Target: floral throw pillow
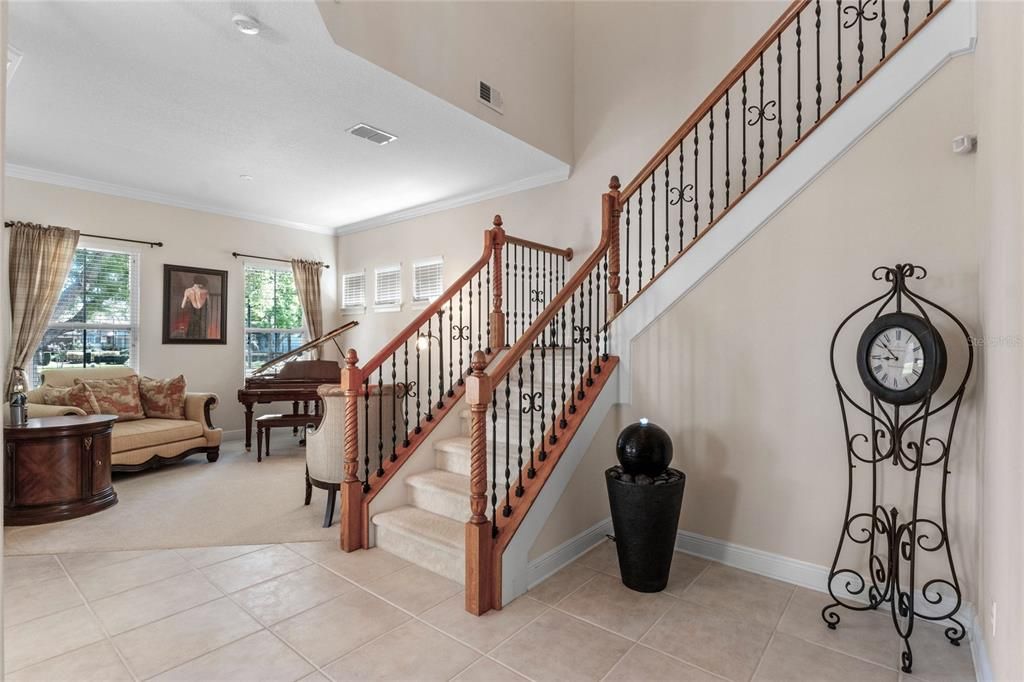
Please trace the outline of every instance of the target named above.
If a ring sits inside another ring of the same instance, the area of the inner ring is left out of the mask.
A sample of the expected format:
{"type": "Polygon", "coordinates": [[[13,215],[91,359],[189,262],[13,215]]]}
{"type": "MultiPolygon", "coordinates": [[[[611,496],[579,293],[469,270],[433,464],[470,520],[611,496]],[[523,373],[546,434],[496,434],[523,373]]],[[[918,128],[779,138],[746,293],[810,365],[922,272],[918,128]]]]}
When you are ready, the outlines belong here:
{"type": "Polygon", "coordinates": [[[82,383],[69,387],[58,387],[46,385],[41,386],[43,403],[47,405],[75,407],[81,409],[87,414],[100,414],[100,408],[96,399],[90,388],[82,383]]]}
{"type": "Polygon", "coordinates": [[[125,377],[101,380],[97,379],[75,379],[75,385],[83,384],[92,390],[98,404],[100,414],[116,415],[119,421],[126,421],[142,419],[146,417],[141,401],[138,376],[132,375],[125,377]]]}
{"type": "Polygon", "coordinates": [[[175,419],[185,419],[186,380],[182,374],[172,379],[156,379],[145,377],[140,378],[140,390],[142,403],[146,416],[150,418],[175,419]]]}

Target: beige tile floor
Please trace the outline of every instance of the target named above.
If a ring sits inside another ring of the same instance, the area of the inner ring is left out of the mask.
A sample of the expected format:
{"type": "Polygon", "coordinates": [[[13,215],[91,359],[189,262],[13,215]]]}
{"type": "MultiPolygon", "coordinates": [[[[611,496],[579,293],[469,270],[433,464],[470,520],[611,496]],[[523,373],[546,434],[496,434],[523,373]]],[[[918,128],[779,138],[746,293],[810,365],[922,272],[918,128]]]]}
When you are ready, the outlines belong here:
{"type": "Polygon", "coordinates": [[[639,594],[621,586],[612,545],[604,543],[505,608],[477,619],[465,613],[460,586],[377,549],[345,555],[330,541],[267,545],[5,557],[5,668],[7,680],[336,680],[722,680],[974,680],[969,648],[948,646],[939,627],[920,627],[914,640],[920,654],[912,679],[897,671],[898,650],[886,614],[846,614],[838,631],[829,631],[819,619],[825,596],[684,554],[676,554],[669,587],[660,594],[639,594]]]}

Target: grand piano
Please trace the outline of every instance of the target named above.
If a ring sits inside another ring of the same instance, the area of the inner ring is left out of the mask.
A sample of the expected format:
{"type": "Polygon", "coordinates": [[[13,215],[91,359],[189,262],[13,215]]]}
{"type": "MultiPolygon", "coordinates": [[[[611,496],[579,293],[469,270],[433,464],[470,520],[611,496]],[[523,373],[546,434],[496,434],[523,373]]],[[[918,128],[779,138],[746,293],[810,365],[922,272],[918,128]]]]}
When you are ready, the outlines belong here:
{"type": "Polygon", "coordinates": [[[358,325],[358,321],[351,321],[285,354],[274,358],[258,368],[245,381],[244,388],[238,390],[237,399],[245,408],[245,447],[247,451],[251,450],[251,441],[254,405],[278,402],[292,402],[292,414],[299,414],[300,404],[304,414],[309,414],[309,404],[313,403],[314,415],[319,417],[321,409],[317,388],[323,384],[336,384],[340,382],[340,363],[330,360],[307,360],[293,359],[332,340],[337,346],[337,337],[358,325]]]}

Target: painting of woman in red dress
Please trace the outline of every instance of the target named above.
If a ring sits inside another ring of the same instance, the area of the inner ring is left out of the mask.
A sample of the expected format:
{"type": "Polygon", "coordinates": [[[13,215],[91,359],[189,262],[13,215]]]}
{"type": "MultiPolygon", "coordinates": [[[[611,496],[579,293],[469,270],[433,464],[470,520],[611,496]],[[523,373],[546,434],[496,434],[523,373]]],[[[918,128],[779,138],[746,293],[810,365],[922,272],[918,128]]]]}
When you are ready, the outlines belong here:
{"type": "Polygon", "coordinates": [[[224,324],[226,317],[226,290],[227,272],[180,266],[165,265],[164,328],[164,343],[225,343],[224,324]]]}

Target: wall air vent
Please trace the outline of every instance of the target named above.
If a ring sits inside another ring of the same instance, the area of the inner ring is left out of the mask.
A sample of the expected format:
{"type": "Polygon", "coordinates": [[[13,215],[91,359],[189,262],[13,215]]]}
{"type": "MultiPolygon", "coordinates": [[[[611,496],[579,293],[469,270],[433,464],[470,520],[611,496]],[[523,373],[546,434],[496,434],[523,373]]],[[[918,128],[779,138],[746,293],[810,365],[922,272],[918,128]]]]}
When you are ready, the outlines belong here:
{"type": "Polygon", "coordinates": [[[388,133],[368,125],[361,123],[354,126],[346,131],[356,136],[367,140],[379,145],[385,145],[396,140],[397,136],[388,133]]]}
{"type": "Polygon", "coordinates": [[[478,98],[480,102],[497,112],[503,114],[503,99],[500,91],[484,81],[480,81],[478,98]]]}

